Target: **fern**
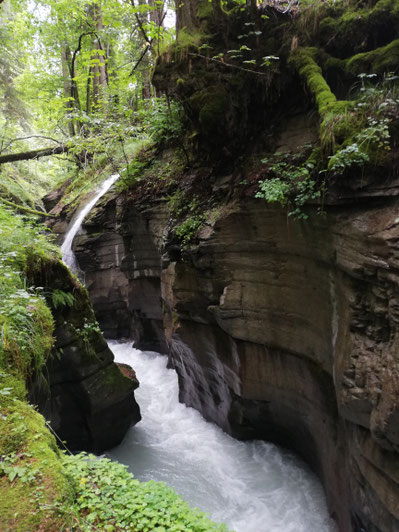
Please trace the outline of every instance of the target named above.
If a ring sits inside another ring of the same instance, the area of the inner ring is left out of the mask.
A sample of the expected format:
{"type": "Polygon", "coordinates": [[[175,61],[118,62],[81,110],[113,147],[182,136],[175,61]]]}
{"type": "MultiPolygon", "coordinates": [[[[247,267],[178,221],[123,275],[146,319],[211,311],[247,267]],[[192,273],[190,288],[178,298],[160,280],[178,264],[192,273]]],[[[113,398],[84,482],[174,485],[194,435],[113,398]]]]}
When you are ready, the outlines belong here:
{"type": "Polygon", "coordinates": [[[52,302],[53,307],[56,309],[59,307],[68,306],[66,307],[71,307],[74,305],[75,299],[72,293],[65,292],[57,289],[53,291],[51,296],[52,302]]]}

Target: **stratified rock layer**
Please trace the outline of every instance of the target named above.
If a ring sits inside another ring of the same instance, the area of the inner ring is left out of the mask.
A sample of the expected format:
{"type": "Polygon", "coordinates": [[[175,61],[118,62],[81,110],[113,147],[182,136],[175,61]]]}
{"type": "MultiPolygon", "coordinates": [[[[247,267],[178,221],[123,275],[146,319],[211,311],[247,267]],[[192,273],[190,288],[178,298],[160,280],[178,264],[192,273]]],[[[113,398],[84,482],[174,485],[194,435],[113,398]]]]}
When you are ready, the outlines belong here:
{"type": "Polygon", "coordinates": [[[160,254],[159,250],[162,244],[162,233],[167,222],[167,217],[164,211],[151,211],[147,220],[136,208],[123,209],[117,197],[108,194],[108,200],[96,206],[84,224],[87,233],[79,235],[74,239],[74,250],[81,268],[85,273],[85,284],[87,288],[101,328],[107,338],[132,337],[136,339],[135,347],[143,349],[157,350],[167,354],[168,348],[164,338],[160,277],[161,273],[160,254]]]}
{"type": "Polygon", "coordinates": [[[85,226],[86,233],[79,238],[76,250],[81,267],[87,271],[88,286],[96,311],[105,330],[117,330],[116,308],[121,308],[126,333],[135,334],[139,344],[163,351],[169,346],[170,360],[179,375],[181,400],[201,411],[205,417],[239,438],[262,438],[290,446],[302,454],[318,472],[325,486],[330,509],[341,531],[360,530],[391,532],[399,530],[399,212],[396,199],[385,200],[384,206],[354,205],[328,207],[323,215],[314,214],[305,222],[289,220],[285,212],[255,200],[245,199],[226,210],[227,214],[203,230],[197,246],[192,247],[185,261],[172,260],[176,252],[166,241],[168,216],[165,209],[157,205],[145,211],[124,200],[114,198],[97,210],[85,226]],[[112,304],[100,298],[105,288],[116,297],[112,304]],[[105,219],[106,231],[100,234],[97,229],[105,219]]]}

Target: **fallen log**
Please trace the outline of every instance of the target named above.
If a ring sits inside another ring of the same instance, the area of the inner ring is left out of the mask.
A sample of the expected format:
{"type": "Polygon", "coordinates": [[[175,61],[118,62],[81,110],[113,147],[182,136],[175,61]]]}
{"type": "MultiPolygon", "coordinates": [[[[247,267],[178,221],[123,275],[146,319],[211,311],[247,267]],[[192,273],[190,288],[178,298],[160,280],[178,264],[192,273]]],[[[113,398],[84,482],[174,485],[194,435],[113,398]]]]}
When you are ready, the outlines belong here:
{"type": "Polygon", "coordinates": [[[67,153],[69,149],[66,145],[60,145],[58,146],[32,150],[24,152],[12,153],[10,154],[0,155],[0,164],[25,160],[37,159],[41,157],[54,155],[58,154],[67,153]]]}

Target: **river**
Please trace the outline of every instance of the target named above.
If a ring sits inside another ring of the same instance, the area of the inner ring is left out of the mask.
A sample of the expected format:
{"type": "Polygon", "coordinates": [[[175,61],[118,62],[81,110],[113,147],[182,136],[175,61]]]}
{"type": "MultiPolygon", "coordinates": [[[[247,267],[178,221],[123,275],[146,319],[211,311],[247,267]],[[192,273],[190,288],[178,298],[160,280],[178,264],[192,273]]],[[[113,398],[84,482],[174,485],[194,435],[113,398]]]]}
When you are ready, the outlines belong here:
{"type": "Polygon", "coordinates": [[[127,465],[136,478],[143,481],[152,479],[165,482],[172,487],[191,505],[209,513],[213,520],[225,523],[237,532],[335,532],[335,527],[328,515],[324,493],[319,481],[305,465],[292,454],[272,444],[259,441],[241,442],[232,438],[212,423],[206,422],[198,412],[179,403],[177,376],[173,369],[166,369],[167,357],[153,353],[140,351],[131,347],[131,343],[109,343],[117,361],[132,365],[141,384],[135,394],[141,409],[142,421],[130,429],[121,445],[107,453],[108,457],[127,465]]]}

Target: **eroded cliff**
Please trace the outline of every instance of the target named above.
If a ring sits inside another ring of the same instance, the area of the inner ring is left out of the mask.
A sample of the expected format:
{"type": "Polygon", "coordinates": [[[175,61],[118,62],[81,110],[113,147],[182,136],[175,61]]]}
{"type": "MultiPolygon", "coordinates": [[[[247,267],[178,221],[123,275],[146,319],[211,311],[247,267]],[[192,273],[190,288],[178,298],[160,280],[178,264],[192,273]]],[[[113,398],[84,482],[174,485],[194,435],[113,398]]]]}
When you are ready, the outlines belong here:
{"type": "Polygon", "coordinates": [[[342,531],[394,532],[399,529],[399,357],[399,288],[398,263],[399,221],[397,151],[398,101],[395,90],[386,85],[389,71],[394,67],[398,27],[397,3],[380,1],[368,6],[317,5],[300,15],[268,6],[227,15],[216,9],[194,21],[188,41],[181,38],[160,58],[153,78],[157,88],[180,100],[185,111],[187,135],[175,147],[185,161],[174,174],[160,149],[150,157],[158,163],[140,161],[142,174],[135,173],[123,192],[109,194],[85,222],[83,234],[75,240],[75,250],[102,329],[111,337],[132,336],[139,346],[167,353],[179,376],[180,399],[238,438],[264,438],[295,449],[313,466],[323,480],[331,512],[342,531]],[[369,90],[364,81],[378,72],[384,84],[369,90]],[[260,59],[269,61],[269,72],[260,72],[260,59]],[[270,203],[254,199],[257,192],[270,203]]]}
{"type": "Polygon", "coordinates": [[[182,401],[196,409],[239,438],[265,438],[295,448],[316,468],[324,482],[331,510],[338,520],[341,530],[395,530],[398,526],[398,397],[397,393],[398,371],[398,205],[394,198],[381,207],[359,206],[329,207],[322,217],[314,213],[307,222],[291,221],[284,211],[250,199],[234,204],[227,215],[202,231],[198,245],[191,249],[187,261],[166,260],[168,246],[163,245],[165,210],[157,207],[143,211],[115,198],[95,214],[96,220],[113,217],[112,238],[109,233],[91,236],[90,231],[96,226],[90,222],[76,249],[78,258],[87,268],[94,306],[106,329],[115,326],[115,313],[95,295],[107,275],[107,291],[122,294],[113,288],[125,286],[124,296],[117,301],[127,309],[123,315],[139,344],[165,352],[165,343],[162,333],[162,314],[171,363],[178,371],[182,401]],[[121,219],[116,216],[115,204],[124,205],[121,219]],[[146,299],[145,289],[149,285],[151,298],[146,299]],[[103,257],[113,257],[109,263],[103,257]]]}

